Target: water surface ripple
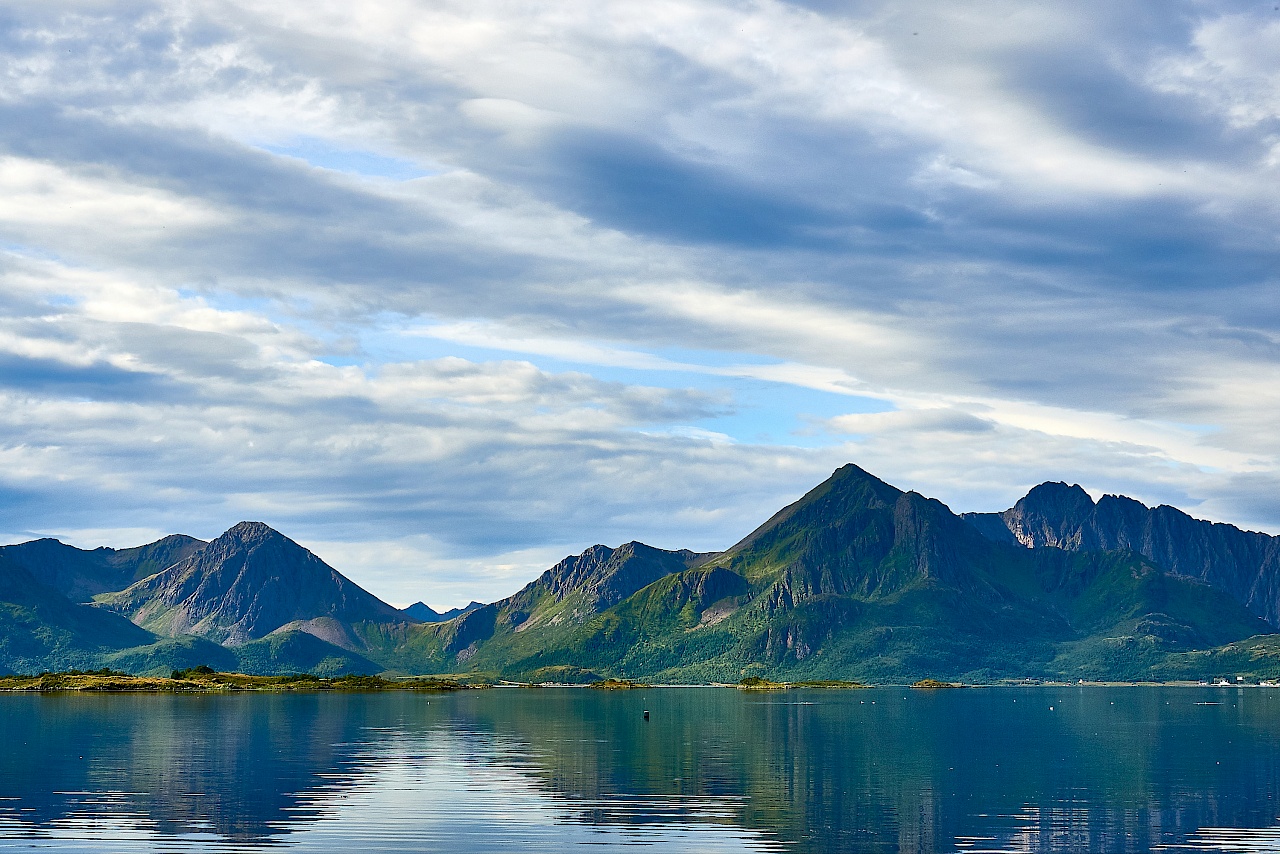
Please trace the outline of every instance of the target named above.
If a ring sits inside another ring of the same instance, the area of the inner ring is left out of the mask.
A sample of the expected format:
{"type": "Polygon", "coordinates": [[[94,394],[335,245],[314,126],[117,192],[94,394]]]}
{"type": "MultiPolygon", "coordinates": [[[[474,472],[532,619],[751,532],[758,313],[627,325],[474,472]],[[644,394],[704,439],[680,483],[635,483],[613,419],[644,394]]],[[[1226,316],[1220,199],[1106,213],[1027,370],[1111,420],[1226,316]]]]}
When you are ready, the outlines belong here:
{"type": "Polygon", "coordinates": [[[1031,688],[750,692],[708,688],[601,691],[582,689],[497,689],[446,694],[404,693],[192,696],[61,694],[0,696],[0,849],[106,852],[541,852],[651,846],[674,852],[979,852],[1280,851],[1280,690],[1245,688],[1031,688]]]}

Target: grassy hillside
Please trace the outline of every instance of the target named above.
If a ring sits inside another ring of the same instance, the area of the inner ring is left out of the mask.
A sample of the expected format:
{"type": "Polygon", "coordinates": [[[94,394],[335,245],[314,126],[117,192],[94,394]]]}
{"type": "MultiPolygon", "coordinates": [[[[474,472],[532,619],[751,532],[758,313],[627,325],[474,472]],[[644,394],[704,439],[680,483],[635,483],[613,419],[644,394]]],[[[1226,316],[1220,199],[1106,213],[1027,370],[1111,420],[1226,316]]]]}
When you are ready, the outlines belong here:
{"type": "Polygon", "coordinates": [[[614,548],[599,545],[565,559],[514,595],[437,623],[421,623],[361,590],[306,550],[262,524],[243,523],[207,545],[181,537],[106,557],[43,540],[15,552],[28,561],[52,555],[38,577],[0,549],[0,668],[13,672],[105,668],[159,675],[200,665],[262,674],[445,673],[524,680],[582,682],[610,678],[665,682],[850,680],[909,684],[926,679],[973,682],[1020,678],[1108,680],[1201,679],[1223,674],[1280,677],[1280,639],[1226,590],[1180,575],[1135,552],[1027,548],[1011,537],[991,539],[936,500],[898,489],[848,465],[722,554],[664,550],[633,542],[614,548]],[[179,554],[187,556],[121,592],[99,595],[102,608],[76,603],[42,577],[79,590],[107,557],[132,574],[179,554]]]}
{"type": "Polygon", "coordinates": [[[0,556],[0,670],[11,672],[37,672],[50,669],[83,668],[96,665],[103,652],[149,643],[155,639],[152,634],[121,617],[83,604],[73,603],[54,589],[38,582],[25,568],[16,565],[0,556]]]}
{"type": "MultiPolygon", "coordinates": [[[[525,679],[558,667],[612,677],[681,682],[732,681],[751,676],[790,681],[820,679],[909,682],[929,678],[983,682],[1010,677],[1152,679],[1173,655],[1241,640],[1270,629],[1229,596],[1198,582],[1167,573],[1133,552],[1073,553],[1053,548],[1028,549],[987,539],[937,501],[897,490],[854,467],[847,467],[726,552],[689,561],[615,602],[594,611],[571,584],[552,596],[550,584],[535,584],[513,597],[439,626],[413,627],[400,636],[372,639],[374,659],[434,672],[484,672],[525,679]]],[[[617,556],[624,565],[635,553],[617,556]]]]}

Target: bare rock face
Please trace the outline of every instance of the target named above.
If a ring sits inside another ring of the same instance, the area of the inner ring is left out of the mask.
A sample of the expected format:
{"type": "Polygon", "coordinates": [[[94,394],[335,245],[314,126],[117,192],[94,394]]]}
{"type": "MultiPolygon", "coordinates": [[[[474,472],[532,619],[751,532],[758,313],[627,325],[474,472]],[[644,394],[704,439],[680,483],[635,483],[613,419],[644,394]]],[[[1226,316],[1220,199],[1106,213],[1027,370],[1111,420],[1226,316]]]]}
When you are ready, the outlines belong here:
{"type": "Polygon", "coordinates": [[[965,519],[987,537],[997,541],[1014,541],[1028,548],[1051,546],[1070,551],[1130,550],[1138,553],[1169,572],[1203,582],[1221,590],[1276,627],[1280,627],[1280,538],[1243,530],[1227,524],[1197,520],[1182,511],[1166,505],[1150,508],[1126,496],[1106,495],[1095,504],[1081,486],[1047,482],[1036,487],[1010,509],[998,514],[965,514],[965,519]]]}
{"type": "Polygon", "coordinates": [[[193,555],[115,594],[99,597],[100,604],[129,617],[133,622],[158,634],[172,636],[194,634],[232,647],[263,637],[283,627],[315,628],[317,636],[342,640],[347,649],[357,645],[351,624],[363,621],[386,623],[405,621],[404,615],[344,577],[304,548],[263,523],[242,521],[193,555]]]}
{"type": "Polygon", "coordinates": [[[1072,551],[1092,551],[1104,548],[1098,540],[1096,528],[1090,522],[1096,508],[1092,499],[1082,487],[1059,482],[1042,484],[1034,488],[1012,508],[1001,515],[1016,540],[1028,548],[1050,546],[1072,551]]]}

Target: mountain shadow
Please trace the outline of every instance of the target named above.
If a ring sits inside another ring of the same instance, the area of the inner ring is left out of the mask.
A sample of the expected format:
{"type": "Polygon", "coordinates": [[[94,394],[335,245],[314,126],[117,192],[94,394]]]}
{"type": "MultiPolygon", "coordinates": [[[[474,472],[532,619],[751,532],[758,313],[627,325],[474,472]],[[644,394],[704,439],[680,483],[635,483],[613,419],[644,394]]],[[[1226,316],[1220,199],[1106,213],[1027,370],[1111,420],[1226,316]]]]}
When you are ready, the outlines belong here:
{"type": "Polygon", "coordinates": [[[0,558],[24,569],[42,584],[57,591],[74,602],[89,602],[97,594],[121,590],[134,582],[156,573],[193,555],[205,546],[206,542],[181,534],[167,536],[153,543],[133,548],[119,549],[100,547],[89,551],[76,548],[54,539],[44,538],[16,545],[0,546],[0,558]]]}
{"type": "Polygon", "coordinates": [[[102,654],[118,649],[152,643],[156,636],[120,616],[91,606],[73,602],[52,587],[42,583],[22,565],[18,565],[7,555],[0,553],[0,670],[12,673],[36,673],[47,670],[97,667],[102,654]]]}

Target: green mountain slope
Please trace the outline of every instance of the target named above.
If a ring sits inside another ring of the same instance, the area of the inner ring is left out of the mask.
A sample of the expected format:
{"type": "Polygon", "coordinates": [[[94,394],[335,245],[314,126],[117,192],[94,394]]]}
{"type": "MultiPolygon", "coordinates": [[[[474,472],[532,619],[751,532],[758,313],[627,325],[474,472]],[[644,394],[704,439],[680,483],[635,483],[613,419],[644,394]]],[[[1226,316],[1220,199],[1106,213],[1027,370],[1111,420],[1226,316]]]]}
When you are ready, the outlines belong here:
{"type": "Polygon", "coordinates": [[[969,513],[963,517],[990,539],[1030,547],[1054,546],[1072,551],[1134,550],[1167,571],[1204,582],[1227,593],[1273,625],[1280,628],[1280,537],[1241,530],[1231,525],[1194,519],[1180,510],[1165,505],[1151,508],[1125,496],[1105,495],[1096,503],[1082,487],[1058,482],[1037,485],[1011,508],[1001,513],[969,513]]]}
{"type": "Polygon", "coordinates": [[[576,637],[582,627],[605,610],[653,582],[706,560],[710,555],[686,551],[668,551],[633,542],[614,549],[599,545],[561,561],[512,597],[470,611],[444,623],[411,626],[368,623],[356,628],[371,657],[392,667],[411,672],[447,672],[462,666],[471,671],[509,671],[513,662],[529,660],[530,668],[561,641],[576,637]]]}
{"type": "Polygon", "coordinates": [[[335,676],[347,674],[374,674],[384,671],[383,667],[361,656],[300,631],[283,631],[233,648],[191,635],[174,638],[161,638],[150,644],[102,653],[89,661],[95,662],[88,669],[103,667],[140,675],[169,675],[172,671],[206,665],[220,671],[267,675],[284,675],[307,673],[323,676],[335,676]]]}
{"type": "MultiPolygon", "coordinates": [[[[564,667],[615,676],[676,681],[736,681],[751,674],[791,680],[829,678],[912,681],[923,677],[977,679],[1030,676],[1084,676],[1082,665],[1107,637],[1137,638],[1141,650],[1125,661],[1109,652],[1092,672],[1150,673],[1163,655],[1239,640],[1270,629],[1228,595],[1190,579],[1170,575],[1133,552],[1073,553],[1054,548],[1031,549],[990,540],[935,500],[900,490],[848,465],[723,554],[693,556],[674,552],[648,569],[669,571],[612,604],[602,598],[592,607],[579,606],[582,588],[595,589],[590,572],[578,573],[557,599],[548,575],[515,596],[447,624],[416,629],[398,645],[401,662],[432,670],[472,670],[522,678],[564,667]]],[[[579,557],[578,565],[599,567],[601,554],[579,557]]]]}
{"type": "Polygon", "coordinates": [[[234,648],[237,671],[261,675],[284,675],[296,673],[309,673],[319,676],[336,676],[350,673],[375,674],[386,669],[365,657],[327,642],[306,632],[292,630],[279,632],[234,648]]]}
{"type": "Polygon", "coordinates": [[[155,640],[154,635],[119,616],[90,606],[72,602],[55,589],[41,583],[23,567],[0,555],[0,669],[10,672],[33,673],[48,670],[95,667],[103,654],[117,649],[150,643],[155,640]]]}
{"type": "Polygon", "coordinates": [[[203,664],[255,673],[462,672],[528,680],[581,681],[611,676],[675,682],[737,681],[745,677],[911,682],[923,678],[975,681],[1009,678],[1118,679],[1210,678],[1230,673],[1280,677],[1280,638],[1235,585],[1271,565],[1270,543],[1121,502],[1094,505],[1082,491],[1056,484],[1039,489],[1007,514],[955,515],[941,502],[898,489],[849,464],[722,554],[664,550],[633,542],[614,548],[599,545],[565,559],[509,598],[426,623],[375,598],[299,545],[261,523],[241,523],[209,544],[177,536],[134,550],[78,550],[50,540],[0,548],[0,668],[16,671],[102,667],[153,673],[203,664]],[[95,606],[72,601],[93,594],[95,606]]]}

